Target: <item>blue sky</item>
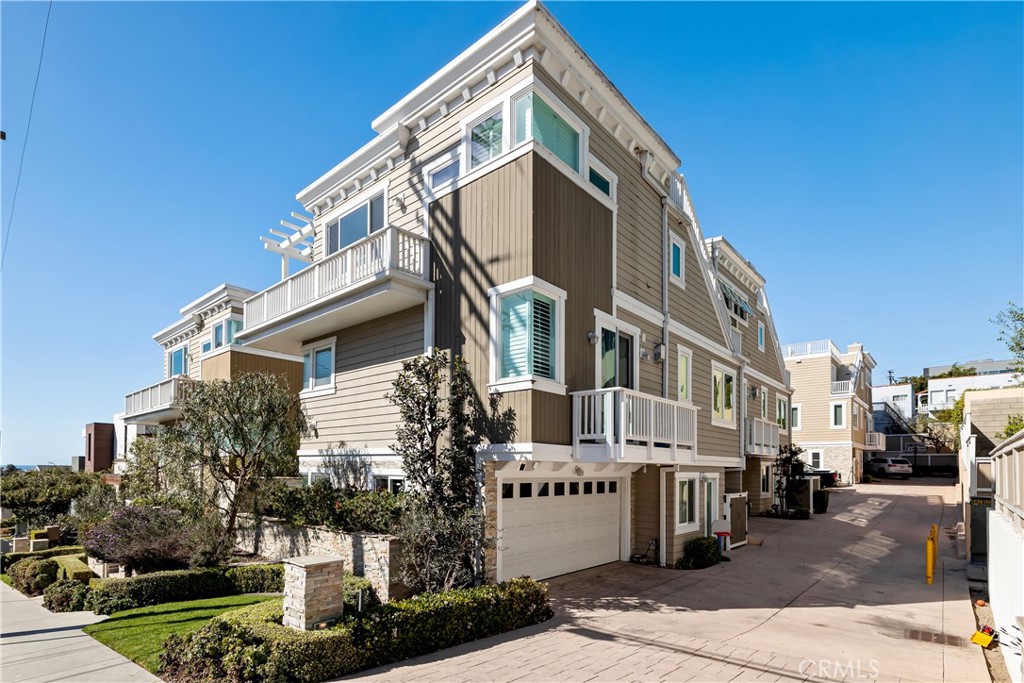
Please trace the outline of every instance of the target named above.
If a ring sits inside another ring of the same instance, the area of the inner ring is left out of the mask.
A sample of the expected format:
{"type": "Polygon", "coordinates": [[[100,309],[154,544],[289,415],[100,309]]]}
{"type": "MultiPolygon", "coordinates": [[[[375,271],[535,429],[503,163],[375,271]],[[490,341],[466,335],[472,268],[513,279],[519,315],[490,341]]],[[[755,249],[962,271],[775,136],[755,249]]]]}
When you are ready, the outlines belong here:
{"type": "MultiPolygon", "coordinates": [[[[258,237],[296,208],[295,193],[371,138],[370,121],[519,6],[511,3],[227,3],[55,3],[2,284],[3,462],[65,462],[82,451],[81,426],[110,418],[123,404],[123,395],[161,378],[161,351],[150,335],[175,320],[180,307],[223,281],[261,290],[278,277],[279,259],[262,251],[258,237]]],[[[553,13],[679,155],[706,234],[725,234],[765,275],[780,335],[785,342],[831,337],[840,345],[861,340],[879,361],[876,383],[888,368],[905,375],[931,364],[1006,354],[989,319],[1024,290],[1024,56],[1021,3],[655,3],[550,3],[553,13]]],[[[2,218],[7,225],[47,5],[4,2],[0,8],[2,48],[2,218]]]]}

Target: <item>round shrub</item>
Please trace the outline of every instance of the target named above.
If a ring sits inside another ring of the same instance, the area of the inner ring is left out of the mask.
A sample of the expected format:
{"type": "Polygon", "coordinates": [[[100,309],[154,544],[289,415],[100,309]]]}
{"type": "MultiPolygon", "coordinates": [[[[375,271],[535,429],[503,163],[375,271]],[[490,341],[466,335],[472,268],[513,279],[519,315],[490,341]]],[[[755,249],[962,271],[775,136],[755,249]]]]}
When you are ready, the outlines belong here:
{"type": "Polygon", "coordinates": [[[30,557],[21,560],[10,567],[9,574],[15,588],[26,595],[33,596],[40,595],[45,588],[57,580],[58,565],[55,560],[30,557]]]}
{"type": "Polygon", "coordinates": [[[71,612],[85,610],[88,602],[89,588],[78,581],[65,579],[54,582],[45,588],[43,606],[53,612],[71,612]]]}
{"type": "Polygon", "coordinates": [[[718,564],[721,560],[721,553],[716,539],[711,537],[702,537],[689,540],[685,543],[683,555],[675,562],[675,569],[703,569],[718,564]]]}

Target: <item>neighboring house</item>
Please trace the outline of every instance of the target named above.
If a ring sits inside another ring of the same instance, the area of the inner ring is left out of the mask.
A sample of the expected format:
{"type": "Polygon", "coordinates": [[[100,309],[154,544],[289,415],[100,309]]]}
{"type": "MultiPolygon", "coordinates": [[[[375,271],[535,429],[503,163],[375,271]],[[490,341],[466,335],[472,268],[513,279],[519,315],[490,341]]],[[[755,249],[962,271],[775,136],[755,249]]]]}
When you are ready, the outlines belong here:
{"type": "Polygon", "coordinates": [[[148,434],[153,426],[172,423],[180,418],[180,413],[173,405],[174,400],[195,380],[229,379],[245,372],[264,371],[286,376],[297,391],[301,376],[301,357],[241,347],[236,337],[243,327],[243,301],[255,292],[226,284],[214,289],[182,308],[179,320],[155,334],[153,339],[164,348],[161,381],[125,395],[125,411],[114,416],[114,472],[123,472],[131,445],[135,438],[148,434]]]}
{"type": "Polygon", "coordinates": [[[1013,359],[1000,360],[986,359],[970,360],[950,365],[928,367],[923,369],[922,374],[925,378],[934,378],[938,375],[947,373],[956,368],[961,369],[973,369],[975,375],[984,375],[1013,373],[1017,361],[1013,359]]]}
{"type": "Polygon", "coordinates": [[[988,552],[988,536],[986,529],[988,510],[992,507],[993,479],[992,461],[988,454],[1003,440],[998,435],[1006,429],[1010,416],[1024,414],[1024,388],[1009,388],[965,392],[964,397],[964,421],[960,427],[959,463],[961,495],[966,538],[966,552],[969,562],[984,567],[988,552]]]}
{"type": "Polygon", "coordinates": [[[782,351],[786,369],[791,373],[792,399],[792,441],[806,452],[802,455],[809,465],[837,471],[844,483],[855,483],[861,479],[866,456],[885,449],[884,435],[873,430],[871,374],[876,362],[860,343],[850,344],[844,353],[829,339],[815,341],[784,345],[782,351]]]}
{"type": "Polygon", "coordinates": [[[83,432],[85,455],[79,457],[83,458],[81,471],[94,473],[107,471],[112,468],[116,446],[115,425],[111,423],[90,423],[85,426],[83,432]]]}
{"type": "Polygon", "coordinates": [[[1009,372],[995,374],[984,374],[936,379],[929,379],[927,391],[918,395],[918,402],[917,411],[936,418],[936,412],[952,409],[955,403],[965,391],[979,390],[1012,387],[1020,384],[1020,377],[1017,373],[1009,372]]]}
{"type": "MultiPolygon", "coordinates": [[[[913,385],[909,383],[878,386],[871,387],[872,404],[886,403],[894,410],[898,411],[904,421],[911,422],[916,416],[916,403],[914,396],[913,385]]],[[[891,419],[879,415],[879,410],[875,410],[875,426],[878,431],[885,432],[885,426],[891,419]]],[[[886,411],[882,410],[883,416],[886,411]]]]}
{"type": "Polygon", "coordinates": [[[672,563],[688,539],[709,533],[715,520],[729,518],[738,544],[745,538],[745,483],[756,506],[762,506],[762,478],[788,428],[789,392],[761,275],[723,239],[705,240],[678,167],[680,160],[544,7],[531,1],[372,122],[375,138],[297,194],[308,215],[295,213],[294,235],[268,247],[312,265],[245,301],[245,328],[236,334],[245,347],[304,359],[301,398],[315,428],[298,451],[303,471],[320,473],[339,457],[360,465],[376,488],[401,488],[401,460],[391,451],[399,411],[385,398],[405,359],[441,350],[466,357],[484,406],[493,395],[516,414],[515,430],[479,451],[487,529],[499,539],[484,561],[489,578],[549,577],[647,552],[653,541],[660,561],[672,563]]]}
{"type": "Polygon", "coordinates": [[[988,589],[996,629],[999,634],[999,646],[1011,679],[1015,683],[1024,683],[1024,579],[1024,474],[1024,429],[996,446],[990,452],[994,482],[994,504],[988,515],[988,534],[989,556],[988,589]]]}

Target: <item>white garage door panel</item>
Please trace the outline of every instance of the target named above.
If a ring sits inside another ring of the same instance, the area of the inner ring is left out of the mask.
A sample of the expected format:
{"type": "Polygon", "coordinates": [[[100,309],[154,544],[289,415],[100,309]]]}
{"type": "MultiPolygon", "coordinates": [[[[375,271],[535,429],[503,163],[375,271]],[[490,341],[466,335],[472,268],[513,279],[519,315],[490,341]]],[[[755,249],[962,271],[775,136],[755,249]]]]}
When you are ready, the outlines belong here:
{"type": "Polygon", "coordinates": [[[620,493],[610,493],[609,479],[576,479],[580,489],[578,495],[570,495],[570,481],[564,481],[565,495],[555,495],[555,481],[529,481],[531,497],[521,497],[520,481],[507,482],[513,485],[513,498],[501,498],[499,552],[501,556],[501,578],[526,575],[541,579],[619,560],[620,493]],[[548,496],[539,496],[539,485],[548,483],[548,496]],[[603,493],[597,493],[599,481],[603,483],[603,493]],[[584,493],[589,482],[591,493],[584,493]]]}

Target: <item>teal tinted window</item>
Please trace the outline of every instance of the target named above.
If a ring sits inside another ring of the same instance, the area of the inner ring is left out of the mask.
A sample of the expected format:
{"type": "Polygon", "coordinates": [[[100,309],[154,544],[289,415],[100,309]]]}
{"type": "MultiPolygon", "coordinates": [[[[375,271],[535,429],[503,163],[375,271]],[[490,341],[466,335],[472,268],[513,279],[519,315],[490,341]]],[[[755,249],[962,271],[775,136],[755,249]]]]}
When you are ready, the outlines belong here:
{"type": "Polygon", "coordinates": [[[517,144],[529,138],[536,140],[576,171],[579,171],[579,133],[550,107],[546,102],[534,93],[528,93],[515,101],[515,140],[517,144]]]}
{"type": "Polygon", "coordinates": [[[611,182],[593,168],[589,168],[589,180],[595,187],[605,194],[610,196],[611,192],[611,182]]]}

